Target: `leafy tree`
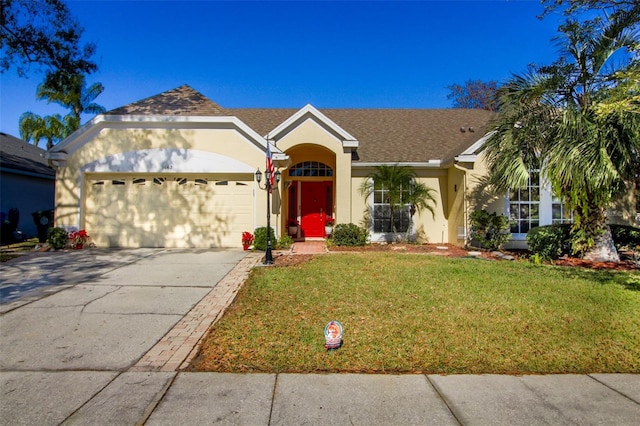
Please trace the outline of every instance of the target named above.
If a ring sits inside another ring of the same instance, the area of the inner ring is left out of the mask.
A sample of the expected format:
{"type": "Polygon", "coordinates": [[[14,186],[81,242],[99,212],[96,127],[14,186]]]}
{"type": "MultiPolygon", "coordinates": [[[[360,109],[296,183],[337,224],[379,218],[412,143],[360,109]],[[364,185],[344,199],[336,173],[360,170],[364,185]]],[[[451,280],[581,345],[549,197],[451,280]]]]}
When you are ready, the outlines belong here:
{"type": "Polygon", "coordinates": [[[462,85],[454,84],[447,87],[450,92],[447,96],[447,99],[453,99],[454,103],[453,108],[462,108],[483,109],[491,111],[496,111],[497,107],[497,103],[495,97],[498,85],[497,81],[484,82],[480,80],[469,80],[462,85]]]}
{"type": "Polygon", "coordinates": [[[597,11],[602,12],[613,20],[630,19],[637,24],[640,20],[640,3],[636,0],[541,0],[541,4],[545,7],[541,17],[543,17],[559,9],[563,9],[563,14],[574,18],[582,12],[591,11],[597,11]]]}
{"type": "Polygon", "coordinates": [[[63,118],[58,114],[41,117],[31,112],[24,113],[19,120],[20,133],[24,140],[33,140],[36,146],[41,139],[47,139],[47,149],[80,127],[80,117],[82,113],[104,113],[104,107],[92,102],[104,89],[100,82],[86,88],[84,74],[88,74],[96,70],[97,66],[91,59],[95,51],[95,46],[89,43],[81,46],[80,40],[83,30],[71,15],[66,5],[60,0],[3,0],[0,12],[0,73],[15,67],[19,76],[25,76],[33,63],[46,72],[45,80],[38,88],[37,99],[43,99],[60,104],[72,112],[63,118]]]}
{"type": "MultiPolygon", "coordinates": [[[[411,167],[394,164],[395,165],[384,165],[376,166],[375,171],[366,176],[375,183],[371,185],[369,180],[365,180],[360,187],[361,193],[366,199],[373,195],[375,190],[384,187],[386,196],[384,202],[390,206],[390,221],[388,231],[397,234],[395,217],[406,205],[410,205],[410,217],[423,209],[428,209],[434,216],[436,200],[434,196],[434,190],[421,183],[416,181],[416,173],[411,167]]],[[[410,226],[407,232],[410,233],[411,227],[410,226]]]]}
{"type": "Polygon", "coordinates": [[[573,252],[600,260],[619,260],[615,248],[607,252],[603,247],[613,247],[610,231],[606,223],[606,209],[610,202],[624,190],[625,183],[634,179],[638,172],[638,153],[640,149],[640,116],[637,104],[631,101],[637,93],[622,89],[631,75],[637,80],[637,36],[629,30],[629,21],[623,17],[600,28],[596,20],[581,24],[570,19],[561,28],[564,49],[559,60],[550,66],[531,66],[526,74],[513,76],[507,84],[498,90],[500,112],[490,127],[490,136],[484,147],[493,185],[502,191],[526,187],[530,169],[540,169],[552,185],[554,190],[574,212],[573,239],[573,252]],[[632,59],[625,61],[618,57],[618,62],[611,61],[612,55],[626,49],[633,54],[632,59]],[[619,103],[617,108],[608,108],[612,95],[619,103]]]}
{"type": "Polygon", "coordinates": [[[90,43],[81,45],[80,39],[84,30],[71,15],[66,5],[60,0],[2,0],[0,11],[0,71],[4,72],[14,66],[19,76],[25,76],[33,63],[43,68],[48,75],[58,74],[63,75],[90,74],[98,68],[91,58],[95,51],[95,45],[90,43]]]}

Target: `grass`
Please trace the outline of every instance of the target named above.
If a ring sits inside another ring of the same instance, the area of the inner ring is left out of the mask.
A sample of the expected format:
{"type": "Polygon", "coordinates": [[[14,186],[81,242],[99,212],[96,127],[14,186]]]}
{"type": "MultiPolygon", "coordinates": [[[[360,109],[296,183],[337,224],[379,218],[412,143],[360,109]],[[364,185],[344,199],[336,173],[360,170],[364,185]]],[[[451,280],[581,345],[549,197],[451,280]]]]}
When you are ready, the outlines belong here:
{"type": "Polygon", "coordinates": [[[523,262],[496,262],[474,259],[454,259],[436,256],[380,253],[319,255],[306,264],[287,268],[260,268],[255,270],[224,317],[210,331],[192,365],[193,370],[236,372],[281,372],[460,373],[494,373],[505,374],[552,373],[640,372],[640,273],[596,271],[535,265],[523,262]],[[325,351],[323,329],[329,320],[339,320],[344,327],[344,347],[331,351],[325,351]]]}
{"type": "Polygon", "coordinates": [[[0,246],[0,262],[4,262],[20,256],[30,251],[32,251],[39,242],[37,238],[34,238],[21,242],[0,246]]]}

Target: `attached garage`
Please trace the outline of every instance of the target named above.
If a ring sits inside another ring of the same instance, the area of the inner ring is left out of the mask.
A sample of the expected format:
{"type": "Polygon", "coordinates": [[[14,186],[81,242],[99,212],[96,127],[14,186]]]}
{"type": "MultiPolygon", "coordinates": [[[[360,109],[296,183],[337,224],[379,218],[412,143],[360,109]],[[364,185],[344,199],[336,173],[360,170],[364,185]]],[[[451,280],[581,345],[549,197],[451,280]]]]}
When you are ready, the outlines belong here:
{"type": "MultiPolygon", "coordinates": [[[[242,233],[266,225],[266,191],[259,190],[255,178],[256,170],[265,166],[268,141],[242,121],[188,86],[182,86],[173,90],[111,111],[96,117],[48,152],[47,157],[56,168],[56,226],[86,230],[97,247],[142,247],[201,248],[218,247],[242,248],[242,233]]],[[[286,167],[290,159],[275,146],[270,149],[275,167],[286,167]]]]}
{"type": "Polygon", "coordinates": [[[84,204],[86,229],[92,229],[92,240],[100,247],[231,247],[240,245],[242,231],[254,230],[254,190],[253,175],[177,174],[149,174],[127,175],[97,173],[86,175],[84,204]]]}

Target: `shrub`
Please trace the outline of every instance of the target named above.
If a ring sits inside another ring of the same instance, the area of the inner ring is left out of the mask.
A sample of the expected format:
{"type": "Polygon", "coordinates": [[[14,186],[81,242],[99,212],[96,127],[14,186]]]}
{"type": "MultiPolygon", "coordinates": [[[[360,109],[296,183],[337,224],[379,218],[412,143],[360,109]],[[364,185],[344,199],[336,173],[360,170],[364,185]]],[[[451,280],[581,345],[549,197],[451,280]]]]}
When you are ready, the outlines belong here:
{"type": "Polygon", "coordinates": [[[640,246],[640,228],[626,225],[616,225],[612,224],[610,227],[614,243],[617,250],[625,249],[633,249],[638,246],[640,246]]]}
{"type": "MultiPolygon", "coordinates": [[[[266,251],[267,245],[267,234],[266,227],[260,227],[255,229],[253,245],[256,250],[266,251]]],[[[277,240],[275,236],[273,227],[270,227],[271,248],[275,249],[277,245],[277,240]]]]}
{"type": "Polygon", "coordinates": [[[529,247],[529,251],[539,259],[546,260],[554,260],[563,255],[571,253],[571,237],[570,233],[571,229],[571,224],[563,224],[559,225],[549,225],[532,228],[527,234],[526,241],[529,247]]]}
{"type": "Polygon", "coordinates": [[[69,239],[67,231],[62,228],[55,227],[48,230],[48,236],[47,241],[50,246],[54,249],[58,250],[66,247],[69,243],[69,239]]]}
{"type": "Polygon", "coordinates": [[[491,251],[499,249],[501,245],[509,241],[511,237],[509,230],[509,225],[508,218],[503,215],[498,215],[495,213],[489,213],[483,210],[476,210],[470,215],[471,225],[471,234],[472,240],[478,243],[480,247],[491,251]]]}
{"type": "Polygon", "coordinates": [[[291,236],[287,235],[283,235],[277,242],[277,248],[280,249],[284,250],[289,249],[294,242],[293,238],[291,236]]]}
{"type": "Polygon", "coordinates": [[[368,237],[368,231],[352,223],[347,224],[339,224],[335,226],[331,238],[333,243],[337,246],[362,246],[366,245],[368,237]]]}

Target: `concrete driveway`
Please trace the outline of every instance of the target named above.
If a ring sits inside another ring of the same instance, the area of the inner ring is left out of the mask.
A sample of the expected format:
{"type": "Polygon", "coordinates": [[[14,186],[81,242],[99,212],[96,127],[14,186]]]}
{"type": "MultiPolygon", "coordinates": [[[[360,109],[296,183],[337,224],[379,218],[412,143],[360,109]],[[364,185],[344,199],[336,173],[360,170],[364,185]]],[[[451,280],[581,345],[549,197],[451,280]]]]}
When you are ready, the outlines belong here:
{"type": "MultiPolygon", "coordinates": [[[[145,398],[145,388],[155,395],[175,374],[146,373],[154,368],[142,368],[120,375],[132,368],[205,298],[223,278],[248,255],[244,251],[207,249],[200,250],[158,249],[108,250],[94,249],[79,251],[36,253],[0,265],[0,290],[2,297],[0,307],[0,382],[2,393],[0,420],[3,424],[58,424],[89,399],[108,385],[114,391],[130,382],[145,384],[139,397],[145,398]]],[[[227,291],[229,299],[235,294],[227,291]]]]}

